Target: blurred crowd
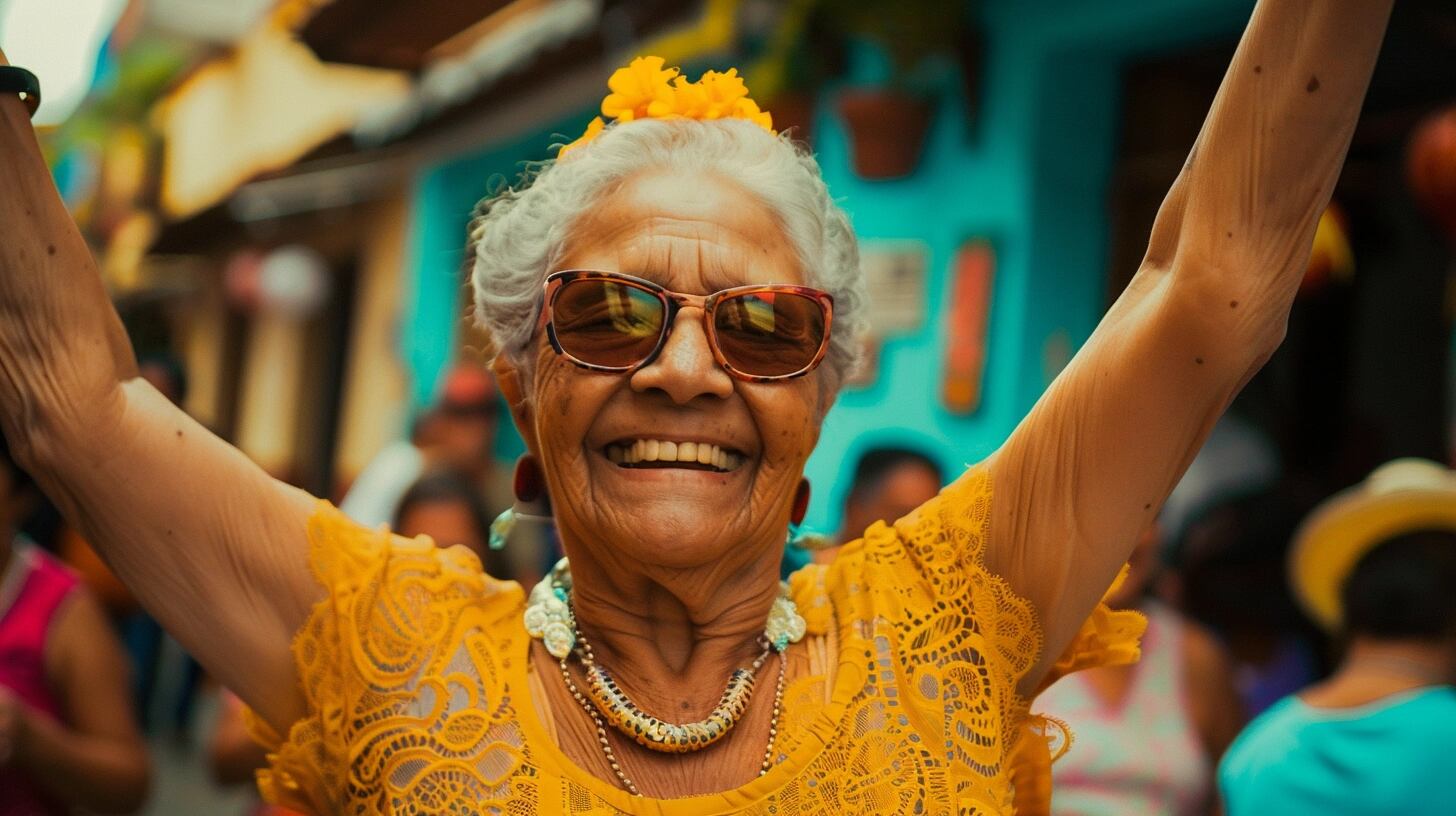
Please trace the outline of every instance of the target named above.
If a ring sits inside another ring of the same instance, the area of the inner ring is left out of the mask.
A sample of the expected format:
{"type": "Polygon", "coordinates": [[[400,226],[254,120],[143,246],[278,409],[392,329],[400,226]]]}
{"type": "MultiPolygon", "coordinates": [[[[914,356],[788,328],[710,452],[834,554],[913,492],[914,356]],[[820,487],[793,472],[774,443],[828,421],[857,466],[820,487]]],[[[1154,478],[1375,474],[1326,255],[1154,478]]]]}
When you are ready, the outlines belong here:
{"type": "MultiPolygon", "coordinates": [[[[1450,777],[1456,742],[1456,472],[1426,459],[1388,462],[1357,485],[1315,503],[1297,498],[1257,456],[1246,455],[1247,433],[1216,433],[1166,507],[1159,524],[1146,529],[1122,579],[1105,598],[1111,607],[1138,610],[1148,619],[1139,662],[1071,674],[1038,697],[1032,707],[1075,734],[1075,747],[1054,764],[1054,812],[1062,814],[1229,814],[1436,813],[1449,804],[1429,792],[1431,781],[1450,777]]],[[[272,812],[245,793],[265,754],[249,736],[248,716],[238,699],[212,684],[162,631],[0,448],[0,814],[188,812],[165,782],[150,785],[148,739],[204,769],[213,786],[239,790],[227,802],[238,812],[272,812]]],[[[532,585],[560,555],[548,525],[491,525],[513,492],[492,455],[501,405],[491,377],[480,366],[460,365],[448,374],[435,404],[413,422],[409,437],[383,449],[342,498],[341,506],[358,521],[474,552],[492,575],[532,585]]],[[[875,523],[893,523],[936,494],[947,478],[933,450],[909,445],[864,448],[843,491],[842,530],[812,552],[789,548],[784,570],[812,560],[824,563],[875,523]]],[[[143,375],[174,401],[185,395],[187,377],[177,360],[157,355],[142,360],[143,375]]]]}

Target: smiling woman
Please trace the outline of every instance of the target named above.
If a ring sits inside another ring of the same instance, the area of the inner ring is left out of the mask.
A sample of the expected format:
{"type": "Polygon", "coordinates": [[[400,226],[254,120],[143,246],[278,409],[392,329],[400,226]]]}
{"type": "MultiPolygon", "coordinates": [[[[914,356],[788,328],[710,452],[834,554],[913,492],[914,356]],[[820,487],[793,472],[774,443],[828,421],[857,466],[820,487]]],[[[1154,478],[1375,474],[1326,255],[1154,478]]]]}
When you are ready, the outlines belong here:
{"type": "Polygon", "coordinates": [[[1197,144],[1159,215],[1142,268],[1094,335],[1002,448],[894,525],[875,524],[833,562],[777,579],[786,534],[808,498],[802,470],[857,349],[861,284],[853,235],[806,152],[774,132],[733,71],[690,83],[651,57],[614,74],[600,120],[525,186],[484,203],[472,228],[477,316],[496,342],[498,379],[529,451],[517,480],[521,500],[545,498],[568,559],[532,591],[487,577],[474,554],[359,528],[328,505],[274,482],[144,386],[93,266],[48,181],[18,100],[3,99],[1,220],[13,234],[0,245],[0,421],[38,476],[149,609],[254,709],[273,764],[260,781],[269,799],[312,813],[802,814],[1043,813],[1049,804],[1049,759],[1066,744],[1065,730],[1030,713],[1029,698],[1066,671],[1136,659],[1141,619],[1097,603],[1218,415],[1277,344],[1316,228],[1347,146],[1391,4],[1372,0],[1287,0],[1259,4],[1197,144]]]}

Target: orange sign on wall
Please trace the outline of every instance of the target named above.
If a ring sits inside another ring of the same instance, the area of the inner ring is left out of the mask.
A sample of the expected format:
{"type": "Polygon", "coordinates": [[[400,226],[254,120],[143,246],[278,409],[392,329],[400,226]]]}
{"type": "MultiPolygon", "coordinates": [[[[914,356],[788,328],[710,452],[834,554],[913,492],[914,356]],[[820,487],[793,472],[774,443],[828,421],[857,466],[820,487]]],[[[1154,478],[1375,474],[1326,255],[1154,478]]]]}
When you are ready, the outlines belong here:
{"type": "Polygon", "coordinates": [[[955,255],[952,273],[952,289],[947,326],[946,368],[943,383],[943,400],[948,410],[957,414],[970,414],[977,410],[981,401],[995,257],[994,247],[987,239],[973,239],[963,244],[955,255]]]}

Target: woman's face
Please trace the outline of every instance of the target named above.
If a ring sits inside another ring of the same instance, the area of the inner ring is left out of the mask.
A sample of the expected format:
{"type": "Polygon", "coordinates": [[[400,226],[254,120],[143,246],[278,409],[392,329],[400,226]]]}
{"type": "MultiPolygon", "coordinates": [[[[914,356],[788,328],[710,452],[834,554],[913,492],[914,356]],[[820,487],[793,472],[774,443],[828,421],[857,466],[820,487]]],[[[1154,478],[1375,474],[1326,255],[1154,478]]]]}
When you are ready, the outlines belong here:
{"type": "Polygon", "coordinates": [[[440,547],[464,546],[483,558],[486,553],[486,544],[470,506],[463,501],[448,499],[430,499],[415,502],[401,514],[395,532],[406,537],[429,535],[440,547]]]}
{"type": "MultiPolygon", "coordinates": [[[[569,552],[585,546],[595,560],[674,570],[710,566],[730,572],[781,555],[790,503],[831,399],[821,387],[822,368],[796,379],[752,384],[732,378],[716,364],[706,338],[700,309],[691,306],[679,312],[670,337],[654,362],[628,374],[587,371],[556,355],[544,337],[536,337],[536,363],[525,407],[517,406],[517,420],[544,469],[555,516],[569,552]],[[727,470],[661,460],[669,445],[681,452],[683,444],[715,446],[725,454],[727,470]],[[646,451],[657,448],[658,461],[627,464],[614,460],[641,440],[646,451]]],[[[805,283],[793,247],[769,210],[741,187],[716,177],[657,173],[636,176],[599,202],[572,232],[558,267],[630,273],[681,293],[704,294],[747,283],[805,283]]]]}

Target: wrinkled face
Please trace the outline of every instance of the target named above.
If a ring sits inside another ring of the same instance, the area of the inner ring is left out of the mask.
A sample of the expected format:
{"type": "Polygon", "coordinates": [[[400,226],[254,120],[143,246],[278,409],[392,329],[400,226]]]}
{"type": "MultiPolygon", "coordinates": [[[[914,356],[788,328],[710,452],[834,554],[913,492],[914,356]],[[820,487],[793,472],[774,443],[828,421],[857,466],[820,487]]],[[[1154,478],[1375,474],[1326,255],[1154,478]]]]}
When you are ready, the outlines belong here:
{"type": "MultiPolygon", "coordinates": [[[[702,310],[690,306],[679,313],[666,345],[652,363],[627,374],[587,371],[556,355],[540,331],[526,407],[516,406],[517,421],[541,461],[562,538],[571,556],[585,546],[596,561],[666,569],[719,568],[730,571],[781,556],[790,504],[830,400],[820,382],[824,367],[798,379],[753,384],[732,378],[716,364],[705,336],[702,310]]],[[[620,272],[651,280],[680,293],[705,294],[741,284],[805,283],[792,245],[769,210],[745,190],[721,178],[662,173],[637,176],[603,199],[574,229],[558,267],[620,272]]]]}
{"type": "Polygon", "coordinates": [[[494,437],[495,419],[488,413],[477,411],[447,411],[440,411],[438,419],[431,430],[433,446],[440,454],[444,463],[460,473],[474,474],[482,470],[489,463],[494,437]]]}

